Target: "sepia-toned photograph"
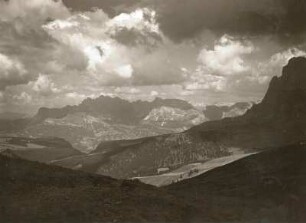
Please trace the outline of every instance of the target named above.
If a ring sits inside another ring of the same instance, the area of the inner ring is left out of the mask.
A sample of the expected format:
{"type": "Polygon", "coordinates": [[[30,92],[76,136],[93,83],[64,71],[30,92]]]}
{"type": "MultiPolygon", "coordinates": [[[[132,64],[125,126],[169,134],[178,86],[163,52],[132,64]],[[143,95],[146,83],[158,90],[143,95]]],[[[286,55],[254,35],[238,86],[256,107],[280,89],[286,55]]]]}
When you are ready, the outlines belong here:
{"type": "Polygon", "coordinates": [[[306,0],[0,0],[0,223],[256,223],[306,223],[306,0]]]}

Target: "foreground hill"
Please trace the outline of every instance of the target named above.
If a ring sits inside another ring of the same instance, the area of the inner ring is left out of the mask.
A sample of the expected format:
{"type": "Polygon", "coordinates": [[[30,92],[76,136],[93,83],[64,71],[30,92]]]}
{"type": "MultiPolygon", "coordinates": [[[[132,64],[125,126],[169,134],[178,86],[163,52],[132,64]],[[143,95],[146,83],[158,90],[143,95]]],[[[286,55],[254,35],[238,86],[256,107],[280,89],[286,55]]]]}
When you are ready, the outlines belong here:
{"type": "Polygon", "coordinates": [[[9,153],[0,156],[0,222],[27,222],[36,223],[45,222],[86,222],[90,223],[99,222],[247,222],[291,223],[306,222],[306,148],[305,144],[301,144],[275,149],[271,149],[210,171],[197,177],[159,189],[136,181],[116,180],[111,178],[37,163],[20,159],[9,153]]]}
{"type": "Polygon", "coordinates": [[[288,146],[278,149],[274,149],[250,156],[223,167],[217,168],[197,177],[168,186],[167,189],[176,195],[202,209],[203,217],[212,221],[225,222],[286,222],[290,223],[301,222],[305,222],[306,218],[306,148],[305,144],[288,146]]]}
{"type": "Polygon", "coordinates": [[[12,223],[23,222],[39,223],[44,222],[75,222],[73,223],[95,222],[187,222],[193,214],[192,209],[173,196],[155,188],[133,181],[120,181],[105,177],[93,175],[52,166],[45,165],[37,163],[0,155],[0,222],[12,223]]]}

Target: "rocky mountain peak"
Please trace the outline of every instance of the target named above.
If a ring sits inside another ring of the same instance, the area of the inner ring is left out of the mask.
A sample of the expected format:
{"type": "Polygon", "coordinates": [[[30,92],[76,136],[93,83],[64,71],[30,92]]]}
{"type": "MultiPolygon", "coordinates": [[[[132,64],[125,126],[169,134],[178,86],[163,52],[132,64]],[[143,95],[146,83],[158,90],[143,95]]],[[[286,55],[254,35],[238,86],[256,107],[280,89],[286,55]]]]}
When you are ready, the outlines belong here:
{"type": "MultiPolygon", "coordinates": [[[[289,91],[302,89],[300,90],[306,90],[306,58],[304,57],[295,57],[291,59],[290,59],[288,63],[283,69],[282,76],[280,77],[274,77],[271,81],[270,85],[269,90],[276,90],[289,91]]],[[[268,90],[267,95],[270,93],[268,90]]]]}
{"type": "Polygon", "coordinates": [[[271,81],[267,92],[264,98],[261,103],[253,107],[248,113],[248,115],[252,114],[257,116],[268,117],[282,116],[284,118],[293,118],[292,115],[298,116],[302,112],[306,112],[306,57],[296,57],[291,59],[290,59],[288,63],[283,69],[282,75],[279,77],[273,77],[271,81]]]}
{"type": "Polygon", "coordinates": [[[169,107],[185,110],[194,109],[194,107],[189,103],[185,101],[177,99],[165,99],[157,98],[153,101],[130,101],[122,99],[118,97],[109,97],[103,95],[95,99],[88,98],[78,105],[74,106],[66,106],[62,108],[56,108],[52,109],[48,108],[40,108],[35,118],[36,121],[42,121],[48,118],[58,119],[66,117],[67,115],[79,112],[86,113],[96,116],[97,115],[104,115],[112,117],[113,120],[117,122],[128,123],[137,123],[147,116],[150,112],[154,109],[160,108],[164,106],[169,107]]]}

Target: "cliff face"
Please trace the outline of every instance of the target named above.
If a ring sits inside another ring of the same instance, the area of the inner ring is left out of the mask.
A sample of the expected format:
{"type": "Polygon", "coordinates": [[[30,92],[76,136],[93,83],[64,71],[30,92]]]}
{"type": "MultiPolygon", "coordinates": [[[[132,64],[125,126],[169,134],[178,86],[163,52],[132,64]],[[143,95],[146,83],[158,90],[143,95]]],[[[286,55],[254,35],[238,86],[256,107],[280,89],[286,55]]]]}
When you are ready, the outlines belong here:
{"type": "Polygon", "coordinates": [[[248,115],[260,117],[266,119],[275,119],[275,121],[288,120],[293,120],[297,119],[302,118],[303,114],[306,110],[306,58],[302,57],[293,58],[289,61],[288,65],[283,68],[283,72],[281,77],[275,77],[271,80],[269,88],[266,95],[261,103],[249,111],[248,115]]]}

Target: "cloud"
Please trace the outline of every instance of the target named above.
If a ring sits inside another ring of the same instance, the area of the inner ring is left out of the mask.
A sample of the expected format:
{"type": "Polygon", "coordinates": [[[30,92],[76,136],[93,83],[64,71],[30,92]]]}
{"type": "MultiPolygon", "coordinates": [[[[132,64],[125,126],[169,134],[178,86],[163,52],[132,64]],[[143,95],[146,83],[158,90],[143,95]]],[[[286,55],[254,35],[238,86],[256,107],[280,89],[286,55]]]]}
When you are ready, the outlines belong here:
{"type": "Polygon", "coordinates": [[[9,86],[22,84],[27,83],[28,80],[27,71],[22,63],[15,59],[9,58],[9,57],[5,55],[0,53],[0,91],[5,89],[5,88],[9,86]]]}
{"type": "Polygon", "coordinates": [[[251,68],[248,73],[243,73],[239,75],[235,76],[231,76],[227,78],[227,87],[230,92],[238,94],[243,96],[252,95],[257,95],[258,99],[262,97],[266,91],[270,81],[273,76],[281,76],[283,68],[288,62],[292,57],[301,56],[306,56],[306,52],[297,48],[291,48],[275,53],[266,59],[258,61],[254,57],[249,64],[251,68]]]}
{"type": "Polygon", "coordinates": [[[237,0],[233,1],[225,0],[212,1],[210,0],[189,0],[188,2],[179,0],[156,0],[154,1],[143,1],[143,6],[154,8],[157,12],[158,16],[158,20],[161,30],[170,38],[178,42],[193,38],[205,30],[210,30],[221,35],[228,34],[233,35],[254,36],[274,34],[284,38],[297,39],[298,34],[305,32],[306,28],[305,22],[306,18],[306,2],[297,0],[288,1],[288,0],[263,0],[253,1],[237,0]]]}
{"type": "Polygon", "coordinates": [[[28,104],[32,102],[32,96],[25,92],[23,92],[19,95],[14,95],[13,98],[15,103],[21,104],[23,105],[28,104]]]}
{"type": "Polygon", "coordinates": [[[204,30],[210,29],[215,32],[223,34],[233,34],[252,35],[269,34],[272,32],[280,34],[286,33],[291,33],[305,30],[305,24],[301,21],[305,21],[306,3],[296,0],[289,1],[285,0],[259,0],[255,2],[248,2],[244,0],[234,0],[236,1],[222,0],[215,1],[207,0],[189,0],[188,2],[180,0],[156,0],[152,1],[140,0],[126,0],[110,1],[88,0],[64,0],[65,4],[77,10],[89,10],[95,7],[105,9],[110,15],[117,15],[124,11],[130,10],[136,7],[142,7],[153,8],[157,13],[157,20],[163,32],[174,41],[182,41],[189,38],[193,38],[204,30]]]}
{"type": "Polygon", "coordinates": [[[73,92],[69,92],[71,93],[67,93],[66,92],[65,97],[74,104],[77,104],[89,97],[89,96],[86,95],[81,93],[73,92]]]}
{"type": "MultiPolygon", "coordinates": [[[[290,48],[284,51],[274,54],[266,64],[267,65],[261,64],[261,68],[270,70],[272,69],[276,69],[278,70],[285,66],[291,58],[295,57],[306,56],[306,52],[297,48],[293,47],[295,48],[290,48]]],[[[275,73],[275,75],[280,75],[279,73],[275,73]]],[[[266,70],[265,72],[267,72],[266,70]]]]}
{"type": "Polygon", "coordinates": [[[44,30],[57,41],[61,44],[58,48],[66,49],[64,50],[58,50],[58,63],[66,63],[66,66],[72,67],[74,61],[78,61],[79,69],[83,74],[88,75],[97,80],[101,86],[142,85],[163,84],[174,83],[182,81],[177,64],[171,60],[173,56],[167,52],[172,43],[165,39],[156,22],[156,13],[152,10],[145,8],[141,8],[129,13],[123,13],[113,18],[109,18],[102,10],[98,10],[75,15],[63,20],[56,20],[43,26],[44,30]],[[137,37],[134,41],[139,38],[146,41],[135,42],[132,44],[124,42],[118,40],[116,34],[128,31],[134,32],[137,37]],[[67,62],[67,56],[67,52],[71,53],[73,60],[67,62]]]}
{"type": "Polygon", "coordinates": [[[156,12],[147,8],[138,9],[130,13],[131,14],[125,13],[119,14],[119,15],[108,21],[106,25],[109,27],[109,31],[110,35],[120,43],[127,45],[133,46],[142,45],[148,47],[156,46],[163,38],[160,31],[158,23],[156,21],[156,12]]]}
{"type": "Polygon", "coordinates": [[[27,84],[31,81],[36,79],[41,72],[49,72],[56,68],[58,73],[62,71],[59,64],[54,63],[52,59],[54,50],[55,42],[50,39],[42,28],[41,26],[49,20],[56,18],[65,18],[70,14],[67,8],[63,5],[61,1],[45,0],[29,0],[25,1],[19,0],[11,0],[9,1],[0,1],[0,32],[6,34],[0,36],[1,65],[0,72],[1,77],[0,86],[3,89],[9,86],[13,87],[15,85],[27,84]],[[6,66],[3,65],[4,62],[6,66]]]}
{"type": "Polygon", "coordinates": [[[273,76],[279,76],[282,74],[282,70],[285,65],[287,65],[288,61],[293,57],[306,56],[306,52],[297,48],[293,47],[295,48],[290,48],[281,52],[276,53],[271,56],[268,60],[268,61],[259,62],[257,66],[254,66],[253,71],[252,69],[252,74],[247,77],[247,81],[248,79],[253,85],[256,84],[268,84],[268,83],[273,76]]]}
{"type": "MultiPolygon", "coordinates": [[[[66,0],[74,10],[68,10],[61,0],[12,0],[8,1],[0,1],[0,32],[6,35],[0,35],[0,99],[7,109],[17,109],[21,101],[27,102],[31,98],[30,104],[22,104],[22,108],[33,111],[41,106],[55,107],[78,103],[85,97],[96,97],[100,95],[118,96],[130,100],[149,100],[157,96],[165,98],[184,98],[196,103],[235,100],[248,100],[244,98],[260,98],[273,75],[280,74],[281,68],[291,56],[305,55],[305,45],[297,45],[295,41],[285,42],[279,36],[275,36],[274,29],[284,33],[285,28],[282,20],[286,15],[288,7],[271,0],[260,0],[255,3],[238,0],[233,6],[233,1],[191,0],[187,3],[179,0],[134,1],[90,0],[66,0]],[[274,15],[279,18],[281,27],[274,27],[274,15]],[[77,11],[85,8],[89,10],[82,12],[77,11]],[[95,9],[91,6],[96,6],[103,9],[95,9]]],[[[290,18],[287,24],[296,24],[297,29],[302,28],[290,18]]],[[[287,32],[290,40],[293,30],[287,32]]]]}
{"type": "Polygon", "coordinates": [[[159,93],[158,92],[153,90],[154,91],[151,91],[150,95],[153,97],[155,97],[159,95],[159,93]]]}
{"type": "Polygon", "coordinates": [[[192,78],[190,82],[188,82],[184,85],[184,89],[190,91],[204,90],[221,91],[225,91],[227,86],[227,80],[225,77],[212,75],[210,74],[205,74],[202,70],[198,69],[192,76],[192,78]]]}
{"type": "Polygon", "coordinates": [[[68,68],[72,67],[79,60],[79,65],[78,70],[84,74],[89,75],[99,81],[102,85],[117,84],[122,83],[126,77],[132,74],[130,65],[128,59],[121,55],[126,55],[127,48],[113,40],[107,33],[108,29],[106,23],[110,20],[102,10],[98,10],[98,11],[75,15],[65,20],[56,20],[42,27],[60,44],[58,48],[66,49],[58,51],[58,56],[68,68]],[[72,60],[65,59],[68,51],[70,54],[74,55],[72,60]]]}
{"type": "Polygon", "coordinates": [[[198,57],[198,61],[202,64],[203,68],[207,69],[208,72],[213,74],[220,75],[233,75],[248,71],[249,67],[246,66],[244,62],[243,57],[245,55],[251,54],[254,50],[254,46],[249,42],[235,40],[232,36],[225,35],[218,40],[212,50],[209,50],[205,48],[201,51],[198,57]]]}
{"type": "Polygon", "coordinates": [[[129,13],[122,13],[112,19],[108,21],[106,25],[111,28],[111,32],[114,33],[123,28],[125,28],[129,30],[134,29],[136,29],[140,31],[145,31],[159,33],[159,27],[157,23],[156,22],[156,12],[147,8],[142,8],[144,9],[138,9],[128,14],[129,13]]]}
{"type": "Polygon", "coordinates": [[[120,77],[128,79],[132,77],[133,75],[133,69],[131,65],[130,64],[128,65],[124,65],[115,69],[115,71],[120,77]]]}
{"type": "Polygon", "coordinates": [[[141,92],[141,90],[137,88],[133,87],[118,87],[116,88],[115,88],[114,92],[118,94],[133,94],[131,95],[140,94],[141,92]]]}
{"type": "MultiPolygon", "coordinates": [[[[63,2],[67,7],[72,9],[74,11],[89,11],[94,10],[97,8],[103,9],[106,13],[112,17],[118,14],[118,8],[121,9],[125,10],[130,7],[140,2],[140,0],[115,0],[117,1],[111,0],[102,0],[104,1],[98,0],[63,0],[63,2]]],[[[119,10],[120,13],[123,10],[119,10]]]]}
{"type": "Polygon", "coordinates": [[[0,1],[0,20],[6,22],[12,22],[19,32],[23,31],[28,32],[29,29],[34,29],[39,28],[39,26],[46,22],[46,19],[61,18],[67,16],[69,12],[66,7],[62,4],[62,1],[46,0],[11,0],[7,1],[0,1]],[[27,26],[22,26],[23,23],[27,26]]]}
{"type": "Polygon", "coordinates": [[[55,83],[50,80],[49,76],[42,74],[41,73],[36,81],[31,83],[32,87],[33,90],[43,96],[49,96],[55,93],[59,93],[60,91],[59,89],[55,87],[55,83]]]}

